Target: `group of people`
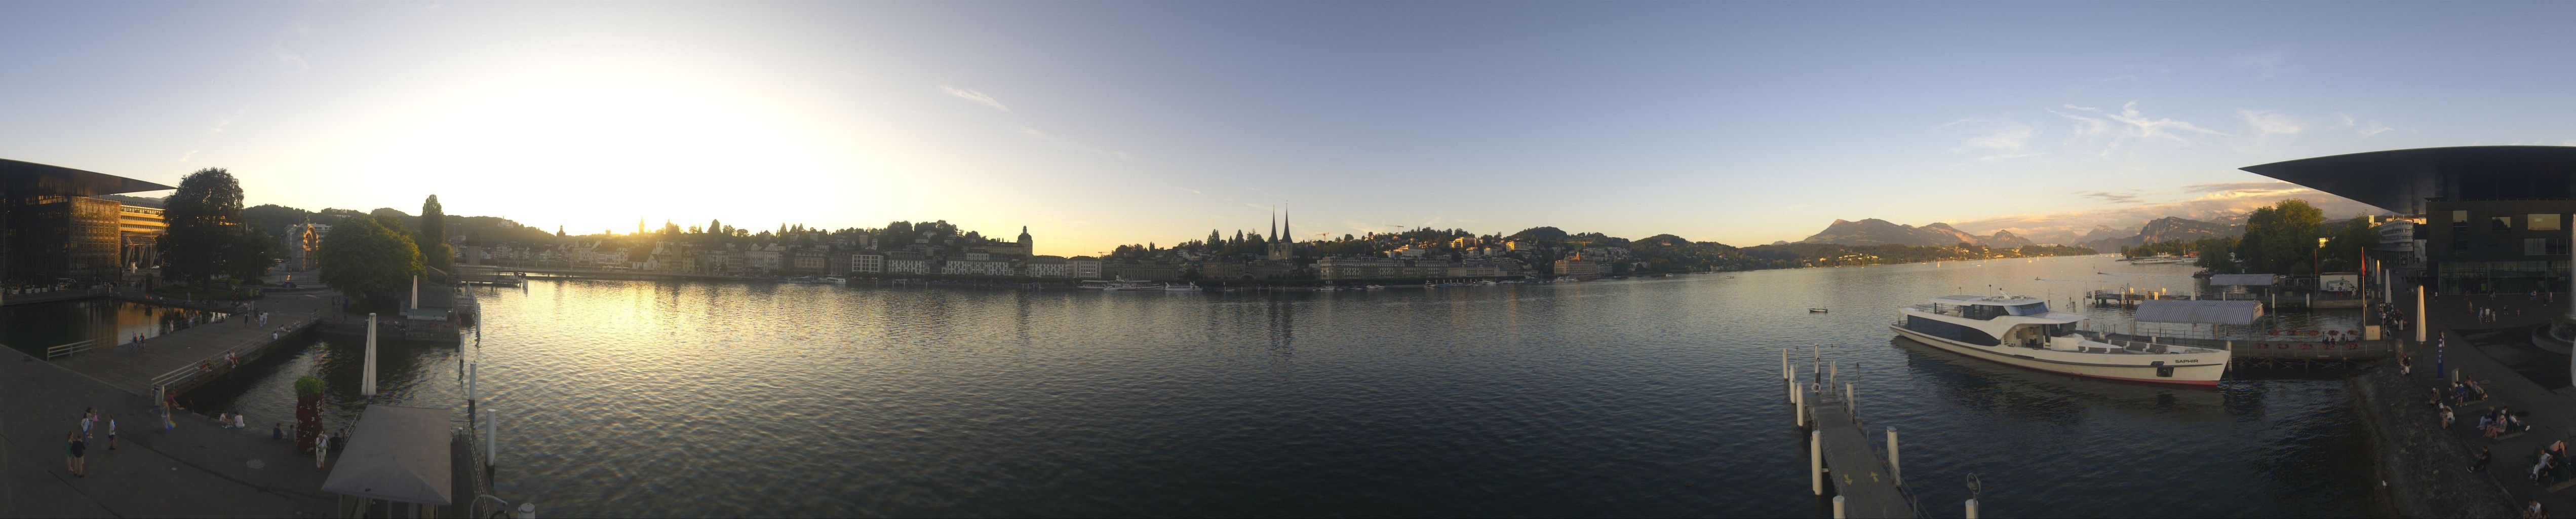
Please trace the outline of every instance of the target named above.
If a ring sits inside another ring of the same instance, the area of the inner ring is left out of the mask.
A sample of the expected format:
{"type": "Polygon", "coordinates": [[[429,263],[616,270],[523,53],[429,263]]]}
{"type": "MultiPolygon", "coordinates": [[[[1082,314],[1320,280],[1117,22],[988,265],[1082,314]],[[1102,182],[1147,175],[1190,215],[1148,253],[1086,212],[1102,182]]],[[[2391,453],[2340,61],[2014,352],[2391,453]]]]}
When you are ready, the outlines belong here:
{"type": "Polygon", "coordinates": [[[103,431],[106,441],[107,450],[115,450],[116,423],[113,418],[99,414],[95,407],[85,409],[78,422],[78,430],[67,434],[68,451],[67,458],[67,470],[75,477],[86,477],[86,468],[85,459],[91,441],[96,437],[93,435],[103,431]]]}

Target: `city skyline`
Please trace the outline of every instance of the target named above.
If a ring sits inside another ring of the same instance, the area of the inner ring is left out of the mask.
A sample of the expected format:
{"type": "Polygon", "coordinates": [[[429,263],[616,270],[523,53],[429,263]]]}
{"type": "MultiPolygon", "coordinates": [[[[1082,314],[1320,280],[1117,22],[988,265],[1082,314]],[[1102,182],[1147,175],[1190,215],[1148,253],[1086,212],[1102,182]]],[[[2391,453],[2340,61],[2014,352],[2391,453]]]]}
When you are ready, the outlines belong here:
{"type": "Polygon", "coordinates": [[[2340,210],[2358,205],[2234,169],[2248,165],[2369,150],[2485,144],[2576,144],[2562,121],[2576,103],[2556,91],[2576,70],[2548,54],[2576,38],[2547,29],[2576,10],[2563,4],[2014,4],[480,4],[16,4],[0,6],[0,46],[36,50],[0,56],[26,80],[0,86],[0,156],[168,183],[201,167],[231,168],[254,204],[412,211],[422,195],[441,194],[450,214],[502,216],[541,228],[621,230],[630,219],[868,228],[897,220],[943,219],[975,231],[1034,227],[1042,254],[1071,255],[1258,226],[1272,203],[1295,203],[1303,228],[1334,236],[1426,226],[1500,234],[1538,225],[1636,238],[1661,233],[1744,246],[1804,238],[1834,219],[1953,224],[1972,232],[2133,225],[2147,217],[2242,209],[2297,195],[2340,210]]]}

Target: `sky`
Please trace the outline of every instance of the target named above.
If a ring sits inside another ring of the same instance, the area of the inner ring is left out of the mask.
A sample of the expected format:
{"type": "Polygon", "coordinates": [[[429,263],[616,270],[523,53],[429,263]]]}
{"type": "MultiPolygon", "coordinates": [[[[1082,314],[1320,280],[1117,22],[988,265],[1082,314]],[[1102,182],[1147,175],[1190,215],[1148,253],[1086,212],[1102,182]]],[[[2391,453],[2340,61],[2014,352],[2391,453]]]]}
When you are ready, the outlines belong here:
{"type": "Polygon", "coordinates": [[[1273,205],[1286,205],[1302,239],[1424,226],[1500,234],[1540,225],[1637,238],[1663,233],[1742,246],[1801,239],[1836,219],[1876,219],[2030,235],[2242,209],[2292,196],[2317,200],[2336,216],[2370,209],[2234,168],[2339,153],[2476,144],[2576,145],[2576,30],[2576,3],[2072,2],[1893,3],[1109,2],[511,2],[4,2],[0,20],[0,156],[173,184],[195,169],[222,166],[241,179],[249,204],[417,211],[423,197],[437,193],[449,214],[499,216],[576,233],[662,225],[874,227],[896,220],[944,220],[991,235],[1029,227],[1041,254],[1094,254],[1118,244],[1198,239],[1212,229],[1265,231],[1273,205]]]}

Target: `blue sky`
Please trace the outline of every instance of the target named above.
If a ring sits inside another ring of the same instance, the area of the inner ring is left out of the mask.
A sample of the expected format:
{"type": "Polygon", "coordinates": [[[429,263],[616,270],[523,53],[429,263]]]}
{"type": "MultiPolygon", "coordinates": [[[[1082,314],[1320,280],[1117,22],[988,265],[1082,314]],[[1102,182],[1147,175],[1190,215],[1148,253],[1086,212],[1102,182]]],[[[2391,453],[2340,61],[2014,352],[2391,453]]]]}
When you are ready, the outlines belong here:
{"type": "Polygon", "coordinates": [[[2231,210],[2303,193],[2233,168],[2320,155],[2399,148],[2481,144],[2576,144],[2573,3],[1467,3],[60,3],[14,2],[0,9],[0,156],[172,183],[196,167],[226,167],[242,178],[252,203],[410,210],[436,192],[452,213],[507,216],[535,226],[628,230],[635,220],[872,227],[894,219],[944,219],[990,233],[1030,226],[1044,253],[1085,255],[1118,243],[1185,240],[1215,229],[1262,229],[1272,203],[1290,203],[1306,237],[1425,225],[1501,233],[1541,224],[1634,237],[1660,233],[1745,245],[1800,239],[1839,217],[2037,233],[2231,210]]]}

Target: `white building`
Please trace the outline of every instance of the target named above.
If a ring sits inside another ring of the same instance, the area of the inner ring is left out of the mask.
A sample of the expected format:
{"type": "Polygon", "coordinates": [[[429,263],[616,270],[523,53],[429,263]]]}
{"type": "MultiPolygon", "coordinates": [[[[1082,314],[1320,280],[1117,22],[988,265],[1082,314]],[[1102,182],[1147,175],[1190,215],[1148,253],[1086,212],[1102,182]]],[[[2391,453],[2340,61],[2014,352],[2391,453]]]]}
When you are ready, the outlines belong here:
{"type": "Polygon", "coordinates": [[[851,254],[850,269],[852,273],[881,273],[886,272],[886,254],[871,251],[851,254]]]}
{"type": "Polygon", "coordinates": [[[1025,266],[1025,275],[1036,277],[1070,277],[1067,260],[1059,256],[1034,256],[1028,260],[1025,266]]]}
{"type": "Polygon", "coordinates": [[[900,251],[886,254],[884,271],[888,273],[917,274],[928,274],[930,270],[927,257],[919,252],[900,251]]]}
{"type": "Polygon", "coordinates": [[[1006,276],[1015,275],[1008,261],[958,259],[945,262],[942,266],[940,273],[944,275],[985,275],[1006,276]]]}

